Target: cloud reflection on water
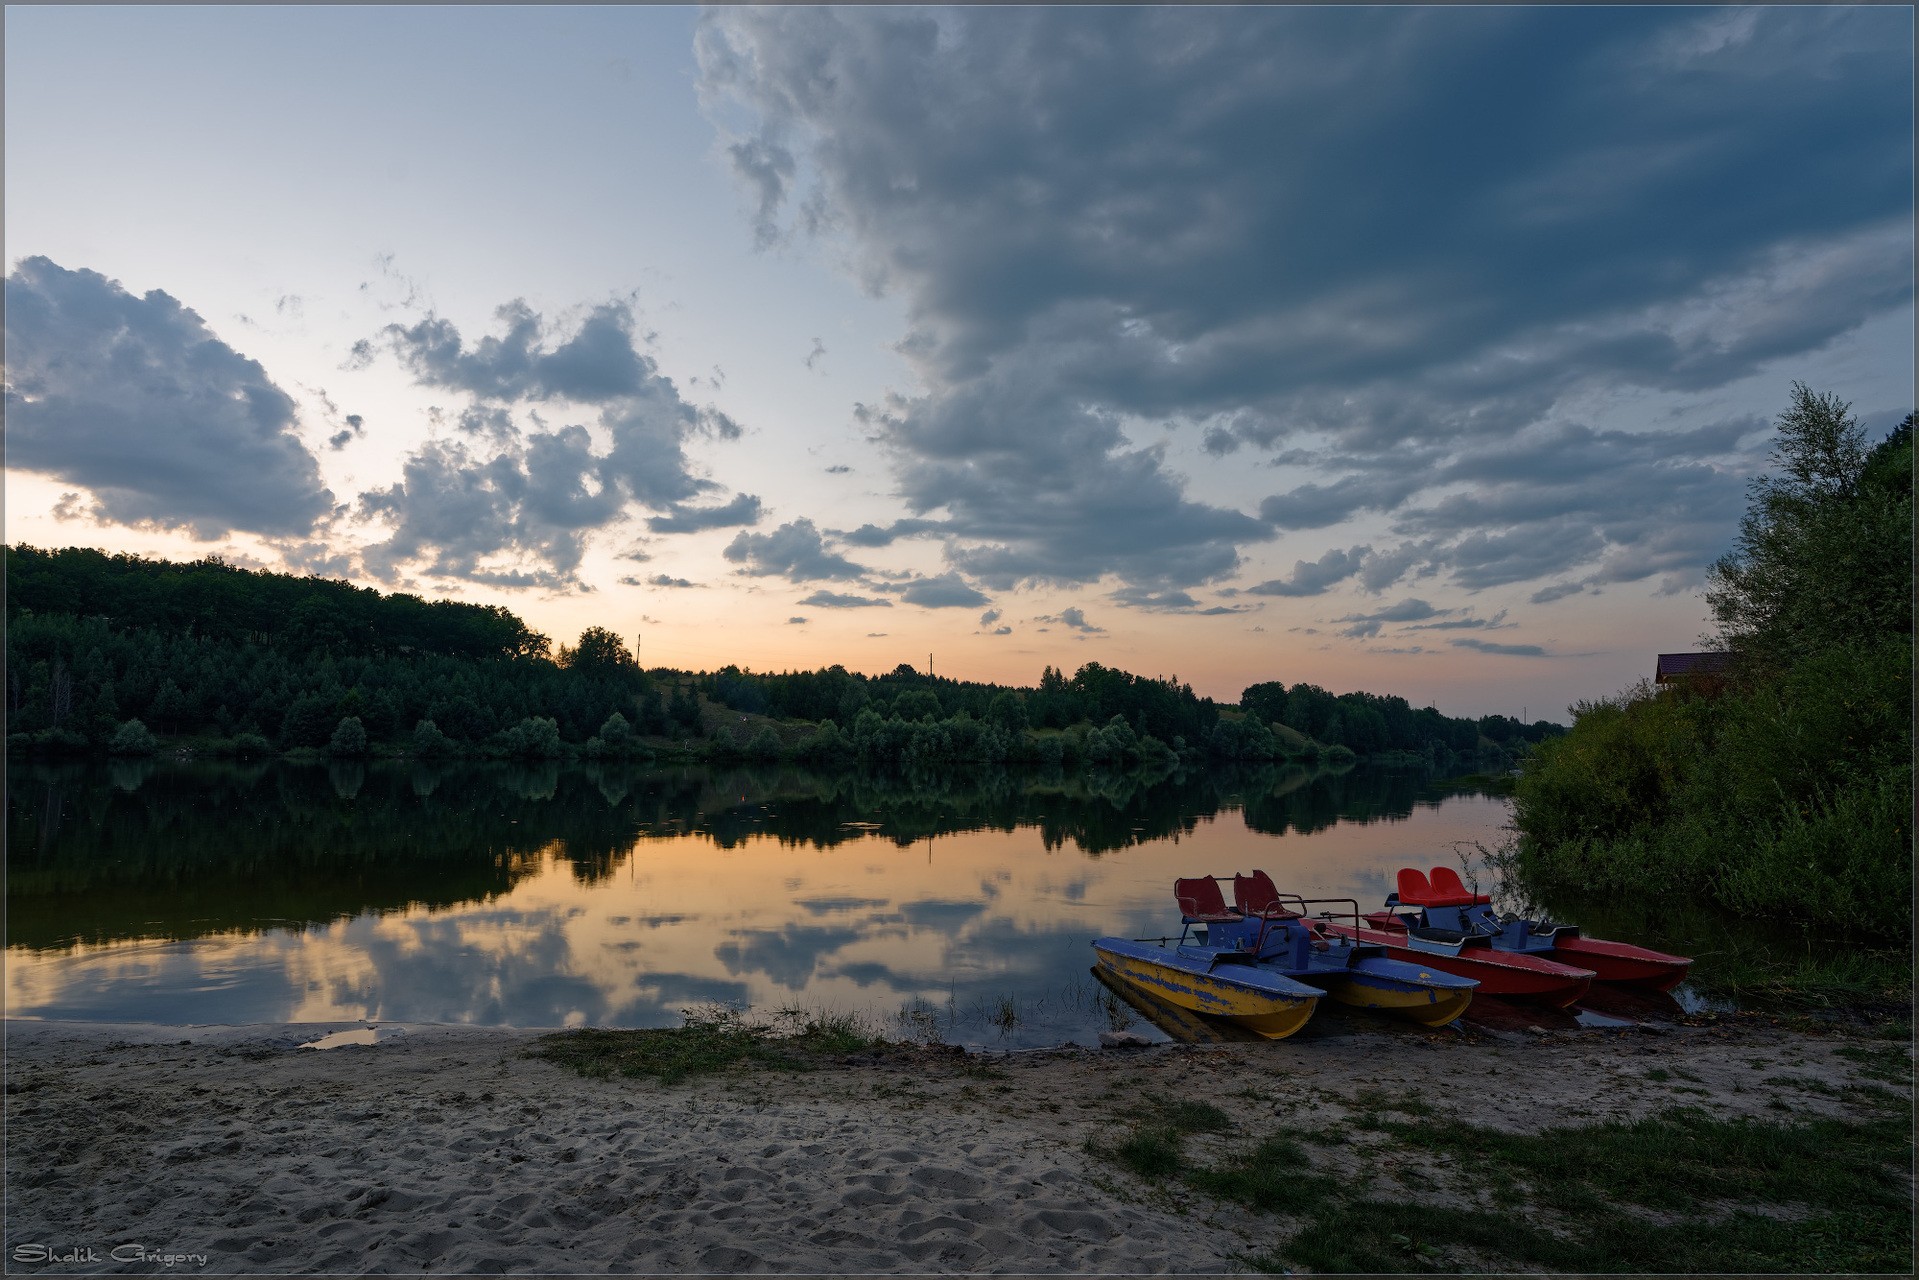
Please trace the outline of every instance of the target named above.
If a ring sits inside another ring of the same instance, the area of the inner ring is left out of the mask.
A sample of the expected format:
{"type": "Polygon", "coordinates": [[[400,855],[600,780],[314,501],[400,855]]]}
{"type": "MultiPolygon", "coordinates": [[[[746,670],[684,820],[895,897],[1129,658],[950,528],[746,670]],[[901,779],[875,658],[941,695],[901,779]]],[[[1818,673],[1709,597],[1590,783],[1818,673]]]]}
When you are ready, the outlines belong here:
{"type": "Polygon", "coordinates": [[[9,951],[6,996],[13,1016],[182,1023],[370,1020],[527,1026],[671,1026],[686,1007],[709,1002],[858,1011],[887,1020],[905,1003],[966,1008],[1008,996],[1034,999],[1086,981],[1090,938],[1105,933],[1152,937],[1177,928],[1168,889],[1176,875],[1266,868],[1285,887],[1312,895],[1348,894],[1371,906],[1402,862],[1450,861],[1451,841],[1492,838],[1507,816],[1504,802],[1467,795],[1419,805],[1392,821],[1317,823],[1279,835],[1253,830],[1236,806],[1194,820],[1178,844],[1163,838],[1090,855],[1070,846],[1050,848],[1034,826],[960,831],[903,843],[890,833],[858,832],[824,848],[771,834],[632,838],[624,846],[595,844],[582,864],[562,838],[510,857],[511,873],[487,880],[480,898],[370,906],[333,921],[226,929],[164,942],[136,939],[9,951]]]}

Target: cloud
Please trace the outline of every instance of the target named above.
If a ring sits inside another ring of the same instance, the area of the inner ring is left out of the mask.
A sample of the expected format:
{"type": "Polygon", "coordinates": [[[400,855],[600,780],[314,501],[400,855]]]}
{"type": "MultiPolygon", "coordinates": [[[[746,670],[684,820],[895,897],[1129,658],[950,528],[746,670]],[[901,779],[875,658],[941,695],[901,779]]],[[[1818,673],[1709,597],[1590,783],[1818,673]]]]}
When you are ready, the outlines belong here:
{"type": "Polygon", "coordinates": [[[1489,654],[1515,656],[1551,656],[1541,646],[1525,644],[1516,645],[1492,643],[1473,638],[1456,638],[1450,641],[1451,645],[1489,654]]]}
{"type": "Polygon", "coordinates": [[[821,589],[799,601],[803,605],[809,605],[817,607],[842,609],[872,607],[892,607],[892,602],[886,599],[831,592],[821,589]]]}
{"type": "Polygon", "coordinates": [[[694,588],[702,585],[683,578],[678,578],[662,573],[646,580],[645,584],[658,587],[679,589],[694,588]]]}
{"type": "MultiPolygon", "coordinates": [[[[1255,611],[1263,605],[1218,605],[1204,607],[1188,592],[1181,590],[1165,590],[1157,591],[1141,587],[1124,587],[1112,593],[1111,598],[1124,607],[1150,612],[1170,613],[1192,616],[1217,616],[1255,611]]],[[[1238,594],[1230,590],[1221,594],[1238,594]]]]}
{"type": "Polygon", "coordinates": [[[900,589],[901,600],[927,608],[974,608],[991,603],[988,597],[969,585],[958,574],[948,573],[937,577],[916,579],[900,589]]]}
{"type": "Polygon", "coordinates": [[[867,413],[894,457],[900,495],[915,518],[913,532],[943,538],[948,562],[997,591],[1028,585],[1080,585],[1114,574],[1130,585],[1154,590],[1215,581],[1238,570],[1240,542],[1269,540],[1272,529],[1242,512],[1189,501],[1179,480],[1164,469],[1163,447],[1129,448],[1116,418],[1057,397],[1029,397],[1006,378],[995,378],[867,413]]]}
{"type": "Polygon", "coordinates": [[[1398,506],[1422,486],[1423,478],[1416,475],[1371,476],[1358,475],[1346,477],[1329,486],[1306,484],[1287,493],[1266,498],[1260,503],[1259,516],[1276,528],[1290,530],[1312,529],[1337,524],[1369,510],[1390,510],[1398,506]]]}
{"type": "Polygon", "coordinates": [[[982,613],[979,620],[981,626],[989,626],[998,622],[1003,613],[1000,609],[994,608],[982,613]]]}
{"type": "Polygon", "coordinates": [[[802,518],[782,525],[769,534],[740,533],[722,552],[726,559],[743,566],[738,572],[750,576],[781,576],[796,583],[814,580],[850,580],[864,577],[866,570],[827,549],[819,532],[811,520],[802,518]]]}
{"type": "Polygon", "coordinates": [[[1561,582],[1541,589],[1529,596],[1529,604],[1546,604],[1568,596],[1580,594],[1587,589],[1585,584],[1577,582],[1561,582]]]}
{"type": "Polygon", "coordinates": [[[361,415],[351,414],[344,417],[345,427],[328,438],[329,448],[338,451],[354,439],[364,436],[364,420],[361,415]]]}
{"type": "Polygon", "coordinates": [[[807,623],[808,619],[802,616],[791,616],[787,619],[788,625],[803,625],[807,623]]]}
{"type": "Polygon", "coordinates": [[[586,433],[576,426],[554,436],[534,437],[525,452],[477,460],[457,441],[431,441],[404,460],[401,482],[361,494],[357,509],[362,519],[387,521],[391,536],[364,549],[361,557],[369,574],[392,582],[409,566],[429,576],[456,578],[497,586],[558,588],[577,585],[585,531],[607,521],[618,501],[603,489],[595,493],[586,489],[586,433]]]}
{"type": "Polygon", "coordinates": [[[1488,618],[1466,617],[1447,618],[1437,622],[1427,622],[1404,626],[1403,630],[1410,631],[1441,630],[1481,630],[1504,629],[1518,624],[1505,622],[1508,611],[1502,610],[1488,618]]]}
{"type": "MultiPolygon", "coordinates": [[[[360,495],[360,516],[387,521],[393,535],[364,552],[367,571],[390,581],[406,569],[503,586],[575,587],[587,536],[626,518],[634,505],[667,513],[655,519],[657,533],[747,523],[759,516],[758,498],[743,494],[721,507],[692,508],[687,501],[717,486],[691,472],[685,448],[696,435],[725,440],[739,437],[740,426],[720,411],[690,404],[639,348],[631,308],[617,301],[596,307],[569,333],[515,300],[495,312],[504,331],[469,345],[453,322],[431,314],[411,325],[389,325],[378,337],[420,384],[461,392],[473,400],[456,418],[465,441],[432,440],[405,459],[401,483],[360,495]],[[595,416],[594,430],[574,423],[549,430],[535,405],[586,406],[595,416]],[[510,410],[523,406],[537,429],[524,432],[510,410]],[[484,443],[491,455],[472,451],[484,443]]],[[[376,343],[368,339],[355,347],[359,363],[374,359],[376,343]]]]}
{"type": "Polygon", "coordinates": [[[820,339],[816,337],[812,340],[812,349],[804,359],[804,366],[810,370],[816,369],[818,363],[826,353],[826,349],[820,339]]]}
{"type": "Polygon", "coordinates": [[[826,474],[847,474],[852,472],[853,468],[845,464],[838,464],[825,468],[826,474]]]}
{"type": "Polygon", "coordinates": [[[464,391],[480,400],[505,402],[557,400],[596,405],[647,394],[660,379],[652,361],[634,347],[632,310],[621,302],[597,306],[573,334],[554,346],[546,320],[520,299],[498,307],[494,315],[506,330],[499,336],[487,336],[468,348],[455,324],[431,313],[411,326],[390,325],[380,333],[420,384],[464,391]]]}
{"type": "MultiPolygon", "coordinates": [[[[862,408],[912,515],[935,521],[949,564],[992,589],[1116,578],[1119,586],[1164,593],[1227,580],[1276,529],[1326,528],[1368,512],[1422,527],[1379,549],[1361,586],[1384,591],[1404,574],[1444,575],[1467,590],[1537,578],[1696,579],[1737,520],[1741,475],[1674,476],[1597,449],[1598,470],[1566,487],[1609,486],[1580,517],[1468,528],[1443,508],[1531,483],[1580,450],[1564,439],[1530,460],[1517,451],[1597,397],[1712,393],[1912,302],[1909,16],[1871,7],[1720,12],[1666,7],[1443,9],[1390,7],[740,8],[708,10],[697,31],[701,97],[743,182],[760,244],[814,237],[871,291],[900,299],[908,325],[900,344],[924,393],[862,408]],[[1217,458],[1239,448],[1298,456],[1311,473],[1249,515],[1193,499],[1161,447],[1140,443],[1165,425],[1217,458]],[[1709,500],[1680,533],[1662,536],[1676,498],[1709,500]]],[[[1266,584],[1278,595],[1324,591],[1325,566],[1266,584]]]]}
{"type": "Polygon", "coordinates": [[[160,289],[138,297],[94,270],[64,268],[43,256],[21,260],[5,281],[5,408],[7,464],[83,486],[95,495],[94,519],[184,530],[209,541],[237,530],[280,537],[310,534],[333,510],[334,496],[321,482],[317,459],[299,437],[295,403],[257,364],[220,340],[196,313],[160,289]]]}
{"type": "Polygon", "coordinates": [[[1058,615],[1043,615],[1034,619],[1039,622],[1055,623],[1083,633],[1103,633],[1105,629],[1088,622],[1082,610],[1078,607],[1067,607],[1058,615]]]}
{"type": "Polygon", "coordinates": [[[1357,547],[1349,550],[1331,549],[1314,562],[1296,561],[1292,575],[1287,580],[1274,579],[1246,588],[1250,594],[1290,597],[1301,597],[1322,594],[1332,586],[1358,573],[1366,557],[1370,552],[1370,547],[1357,547]]]}
{"type": "Polygon", "coordinates": [[[871,548],[890,546],[898,538],[920,536],[938,533],[942,527],[940,522],[932,520],[902,518],[883,528],[870,523],[864,524],[852,531],[836,531],[836,536],[849,545],[871,548]]]}
{"type": "Polygon", "coordinates": [[[757,524],[762,515],[762,503],[757,495],[741,493],[725,505],[703,508],[683,506],[672,509],[667,515],[649,518],[647,524],[650,531],[661,534],[694,532],[717,528],[757,524]]]}
{"type": "Polygon", "coordinates": [[[1352,638],[1367,638],[1377,635],[1384,624],[1416,622],[1455,612],[1449,609],[1438,609],[1422,599],[1408,598],[1396,604],[1369,614],[1355,614],[1336,618],[1336,622],[1351,624],[1342,634],[1352,638]]]}

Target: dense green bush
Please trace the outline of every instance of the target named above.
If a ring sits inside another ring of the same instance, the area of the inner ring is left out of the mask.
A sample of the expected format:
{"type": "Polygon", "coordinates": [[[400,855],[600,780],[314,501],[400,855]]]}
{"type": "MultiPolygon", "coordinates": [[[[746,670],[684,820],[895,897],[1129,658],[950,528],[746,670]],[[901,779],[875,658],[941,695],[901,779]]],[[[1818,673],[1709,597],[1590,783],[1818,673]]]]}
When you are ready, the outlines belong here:
{"type": "Polygon", "coordinates": [[[519,759],[546,759],[555,758],[562,754],[562,742],[556,721],[550,718],[530,716],[500,735],[499,745],[508,757],[519,759]]]}
{"type": "Polygon", "coordinates": [[[431,719],[423,719],[416,724],[411,743],[414,754],[426,757],[437,757],[453,754],[457,745],[442,732],[431,719]]]}
{"type": "Polygon", "coordinates": [[[154,754],[158,747],[156,738],[139,719],[129,719],[119,726],[112,738],[108,748],[111,754],[129,756],[145,756],[154,754]]]}
{"type": "Polygon", "coordinates": [[[1536,748],[1515,794],[1518,866],[1534,886],[1548,892],[1629,895],[1691,901],[1857,937],[1908,939],[1912,874],[1912,645],[1910,609],[1890,602],[1911,592],[1911,420],[1870,453],[1842,403],[1795,384],[1774,457],[1782,474],[1757,482],[1738,551],[1719,562],[1707,597],[1734,661],[1731,681],[1657,690],[1644,682],[1612,699],[1575,706],[1572,731],[1536,748]],[[1824,583],[1843,583],[1862,595],[1857,607],[1806,607],[1824,583]]]}
{"type": "Polygon", "coordinates": [[[341,719],[327,745],[327,754],[336,757],[358,757],[366,754],[368,743],[366,731],[362,722],[356,717],[346,717],[341,719]]]}

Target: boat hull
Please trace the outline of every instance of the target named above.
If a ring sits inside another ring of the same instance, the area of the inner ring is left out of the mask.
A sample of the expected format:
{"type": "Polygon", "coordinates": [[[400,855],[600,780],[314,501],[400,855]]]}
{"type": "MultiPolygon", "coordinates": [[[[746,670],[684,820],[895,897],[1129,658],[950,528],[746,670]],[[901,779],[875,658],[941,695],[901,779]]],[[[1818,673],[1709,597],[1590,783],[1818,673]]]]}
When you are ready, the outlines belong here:
{"type": "Polygon", "coordinates": [[[1685,978],[1692,962],[1690,958],[1674,956],[1625,943],[1580,937],[1557,941],[1552,956],[1561,962],[1593,970],[1598,981],[1646,988],[1663,992],[1669,991],[1685,978]]]}
{"type": "Polygon", "coordinates": [[[1308,1021],[1322,994],[1320,990],[1251,964],[1214,965],[1154,946],[1115,938],[1100,938],[1092,944],[1100,964],[1132,984],[1177,1007],[1224,1018],[1267,1039],[1281,1039],[1298,1031],[1308,1021]]]}
{"type": "Polygon", "coordinates": [[[1344,971],[1310,975],[1306,980],[1325,989],[1334,1000],[1353,1007],[1388,1012],[1426,1026],[1444,1026],[1465,1013],[1479,984],[1475,978],[1439,971],[1432,966],[1385,957],[1359,957],[1344,971]]]}
{"type": "Polygon", "coordinates": [[[1527,954],[1499,951],[1487,946],[1467,944],[1454,951],[1421,949],[1412,945],[1416,940],[1404,931],[1393,932],[1328,922],[1324,926],[1331,934],[1385,947],[1389,958],[1476,980],[1481,994],[1534,1001],[1558,1008],[1567,1007],[1584,995],[1594,979],[1594,971],[1527,954]]]}

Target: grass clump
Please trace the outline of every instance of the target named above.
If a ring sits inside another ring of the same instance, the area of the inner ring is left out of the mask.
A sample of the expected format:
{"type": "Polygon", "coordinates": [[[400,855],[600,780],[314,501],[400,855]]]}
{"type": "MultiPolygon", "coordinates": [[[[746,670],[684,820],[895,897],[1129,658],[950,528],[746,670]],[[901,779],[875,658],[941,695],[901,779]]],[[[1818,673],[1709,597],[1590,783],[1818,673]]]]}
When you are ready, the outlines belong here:
{"type": "Polygon", "coordinates": [[[1133,1124],[1125,1136],[1115,1144],[1105,1144],[1089,1139],[1085,1148],[1089,1153],[1118,1162],[1142,1178],[1157,1181],[1187,1172],[1182,1140],[1187,1134],[1221,1132],[1232,1127],[1231,1117],[1217,1105],[1202,1100],[1182,1099],[1169,1101],[1149,1096],[1150,1110],[1133,1124]]]}
{"type": "Polygon", "coordinates": [[[651,1076],[664,1085],[745,1065],[771,1070],[806,1070],[826,1060],[868,1050],[883,1043],[854,1016],[822,1013],[809,1017],[801,1010],[781,1010],[770,1024],[749,1022],[742,1009],[718,1005],[682,1010],[682,1027],[627,1030],[579,1029],[543,1036],[528,1055],[566,1066],[586,1077],[651,1076]]]}
{"type": "Polygon", "coordinates": [[[1872,1046],[1842,1046],[1834,1050],[1836,1054],[1861,1064],[1862,1070],[1858,1073],[1867,1078],[1910,1087],[1914,1080],[1914,1064],[1903,1046],[1887,1044],[1872,1046]]]}

